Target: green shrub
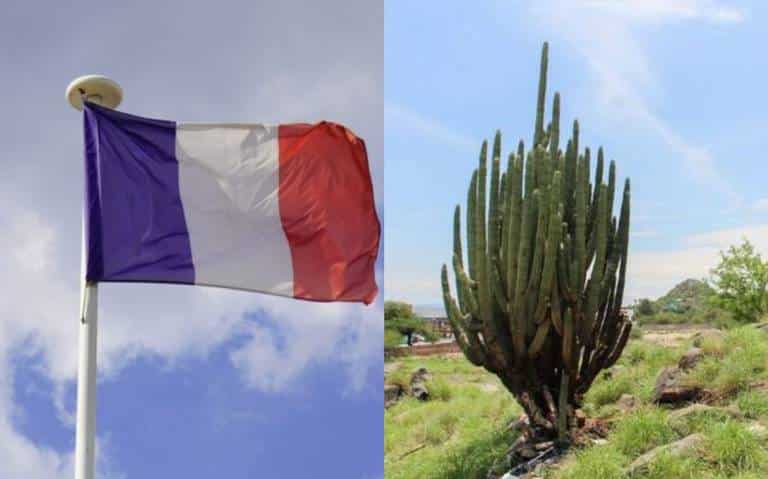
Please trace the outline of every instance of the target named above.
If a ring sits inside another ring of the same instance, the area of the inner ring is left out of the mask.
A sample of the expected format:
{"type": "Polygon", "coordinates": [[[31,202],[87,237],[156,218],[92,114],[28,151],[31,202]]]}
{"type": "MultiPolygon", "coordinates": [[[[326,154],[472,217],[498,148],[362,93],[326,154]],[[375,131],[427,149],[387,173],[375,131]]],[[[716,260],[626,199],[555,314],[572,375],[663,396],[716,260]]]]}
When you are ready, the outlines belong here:
{"type": "Polygon", "coordinates": [[[403,343],[403,336],[400,332],[395,329],[385,328],[384,335],[384,346],[385,350],[390,349],[397,347],[403,343]]]}
{"type": "Polygon", "coordinates": [[[429,392],[430,399],[444,401],[449,401],[452,396],[452,391],[451,387],[448,382],[443,379],[439,378],[431,379],[427,384],[427,388],[429,392]]]}

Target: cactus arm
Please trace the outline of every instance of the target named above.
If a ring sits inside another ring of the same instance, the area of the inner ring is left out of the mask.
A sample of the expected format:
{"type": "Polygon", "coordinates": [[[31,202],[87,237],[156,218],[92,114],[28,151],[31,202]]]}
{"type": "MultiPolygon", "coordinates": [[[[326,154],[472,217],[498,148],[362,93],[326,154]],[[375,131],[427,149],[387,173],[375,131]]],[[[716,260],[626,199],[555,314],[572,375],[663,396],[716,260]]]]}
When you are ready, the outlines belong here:
{"type": "Polygon", "coordinates": [[[467,258],[469,269],[469,275],[473,278],[477,278],[477,258],[475,257],[476,249],[475,218],[476,213],[477,181],[478,172],[476,168],[472,175],[467,195],[467,216],[466,220],[467,228],[467,258]]]}
{"type": "Polygon", "coordinates": [[[536,116],[534,134],[534,147],[540,144],[541,141],[544,134],[543,126],[547,79],[548,59],[548,44],[546,41],[542,47],[541,56],[536,111],[536,116]]]}

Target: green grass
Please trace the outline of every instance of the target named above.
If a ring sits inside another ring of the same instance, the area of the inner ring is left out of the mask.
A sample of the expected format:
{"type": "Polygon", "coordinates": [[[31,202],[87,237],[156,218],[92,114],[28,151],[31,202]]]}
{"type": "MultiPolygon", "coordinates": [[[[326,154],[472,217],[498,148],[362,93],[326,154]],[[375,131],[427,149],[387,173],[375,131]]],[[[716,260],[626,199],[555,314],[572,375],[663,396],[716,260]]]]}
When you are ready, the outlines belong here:
{"type": "Polygon", "coordinates": [[[719,473],[732,474],[744,472],[765,471],[767,458],[763,443],[742,424],[734,421],[729,421],[713,426],[707,435],[704,455],[719,473]]]}
{"type": "Polygon", "coordinates": [[[688,376],[685,381],[690,384],[695,384],[709,389],[713,389],[726,396],[733,395],[743,390],[752,382],[766,377],[766,369],[768,365],[768,344],[765,333],[750,326],[744,326],[729,331],[725,337],[722,346],[718,348],[719,356],[708,357],[698,365],[688,376]]]}
{"type": "Polygon", "coordinates": [[[761,391],[745,391],[738,395],[735,402],[741,412],[745,414],[749,418],[756,419],[768,416],[768,393],[761,391]]]}
{"type": "Polygon", "coordinates": [[[695,433],[705,433],[711,429],[714,425],[722,423],[731,419],[731,414],[718,408],[714,408],[687,415],[684,417],[669,421],[670,426],[680,437],[695,433]]]}
{"type": "Polygon", "coordinates": [[[637,475],[645,479],[699,479],[705,476],[707,465],[701,460],[697,458],[689,456],[678,456],[667,453],[662,453],[658,458],[649,465],[647,469],[637,475]]]}
{"type": "Polygon", "coordinates": [[[666,411],[653,407],[649,407],[631,413],[625,417],[618,423],[612,436],[612,443],[619,451],[628,456],[635,457],[657,446],[668,443],[676,438],[676,434],[668,424],[666,411]]]}
{"type": "Polygon", "coordinates": [[[409,380],[411,373],[420,367],[426,367],[432,377],[426,384],[433,399],[424,403],[408,397],[385,411],[385,461],[386,479],[483,479],[496,458],[501,456],[514,440],[514,435],[504,432],[505,426],[520,414],[520,409],[512,397],[501,385],[497,378],[458,356],[449,357],[403,358],[387,376],[387,382],[409,380]]]}
{"type": "Polygon", "coordinates": [[[576,452],[574,457],[558,472],[557,477],[561,479],[624,479],[626,476],[623,471],[628,462],[627,457],[613,447],[607,446],[598,446],[576,452]]]}
{"type": "Polygon", "coordinates": [[[586,395],[586,409],[590,412],[600,415],[600,409],[614,403],[624,394],[630,394],[646,401],[650,399],[657,374],[663,367],[675,364],[682,352],[681,348],[672,349],[639,341],[632,341],[626,348],[622,357],[619,362],[619,367],[614,369],[609,379],[601,375],[594,383],[586,395]]]}
{"type": "MultiPolygon", "coordinates": [[[[662,368],[675,364],[690,343],[671,349],[639,339],[631,340],[621,359],[609,376],[601,374],[585,397],[584,409],[593,417],[604,417],[612,425],[607,444],[588,447],[570,453],[560,469],[549,472],[548,479],[630,479],[695,478],[716,479],[733,478],[748,479],[768,477],[768,453],[766,447],[747,427],[746,421],[768,419],[768,392],[748,389],[753,381],[768,378],[768,335],[749,326],[731,330],[721,339],[706,339],[699,346],[709,355],[684,378],[721,394],[720,405],[734,404],[746,417],[737,420],[722,412],[704,412],[673,422],[669,421],[669,410],[651,405],[650,398],[656,377],[662,368]],[[642,471],[628,478],[624,469],[640,455],[654,447],[672,442],[694,432],[702,433],[706,439],[695,452],[682,457],[664,453],[642,471]],[[639,398],[643,406],[632,412],[619,412],[615,403],[624,393],[639,398]]],[[[387,382],[400,381],[408,383],[412,372],[423,365],[432,375],[427,385],[433,398],[426,403],[406,398],[385,412],[385,478],[393,479],[483,479],[492,465],[516,438],[504,427],[520,414],[520,408],[494,375],[472,365],[461,356],[404,358],[389,364],[387,382]]]]}

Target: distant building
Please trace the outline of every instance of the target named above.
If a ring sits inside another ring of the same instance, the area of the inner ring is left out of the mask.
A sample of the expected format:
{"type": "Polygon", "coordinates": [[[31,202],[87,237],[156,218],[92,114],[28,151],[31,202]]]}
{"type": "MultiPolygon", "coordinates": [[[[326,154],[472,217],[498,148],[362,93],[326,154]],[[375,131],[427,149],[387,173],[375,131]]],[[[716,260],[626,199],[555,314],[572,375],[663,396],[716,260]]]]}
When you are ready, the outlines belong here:
{"type": "Polygon", "coordinates": [[[453,339],[453,334],[446,314],[442,306],[422,305],[414,305],[414,313],[425,320],[439,340],[453,339]]]}
{"type": "Polygon", "coordinates": [[[449,320],[445,317],[423,317],[425,321],[429,324],[432,330],[437,337],[441,339],[446,339],[453,338],[453,334],[450,325],[449,320]]]}

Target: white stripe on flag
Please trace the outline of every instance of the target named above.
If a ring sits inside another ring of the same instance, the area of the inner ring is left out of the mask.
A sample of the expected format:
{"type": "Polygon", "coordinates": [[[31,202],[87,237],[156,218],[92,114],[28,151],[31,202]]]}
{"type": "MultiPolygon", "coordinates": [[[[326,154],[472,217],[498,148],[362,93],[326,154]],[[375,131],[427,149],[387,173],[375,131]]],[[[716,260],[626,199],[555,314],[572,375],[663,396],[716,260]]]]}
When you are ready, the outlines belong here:
{"type": "Polygon", "coordinates": [[[225,285],[289,296],[293,296],[293,273],[291,253],[281,222],[278,198],[279,180],[278,126],[252,125],[177,124],[176,137],[176,157],[179,163],[180,192],[190,239],[196,284],[225,285]]]}

